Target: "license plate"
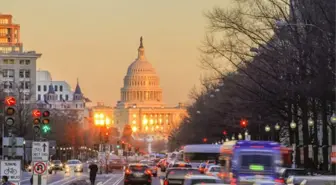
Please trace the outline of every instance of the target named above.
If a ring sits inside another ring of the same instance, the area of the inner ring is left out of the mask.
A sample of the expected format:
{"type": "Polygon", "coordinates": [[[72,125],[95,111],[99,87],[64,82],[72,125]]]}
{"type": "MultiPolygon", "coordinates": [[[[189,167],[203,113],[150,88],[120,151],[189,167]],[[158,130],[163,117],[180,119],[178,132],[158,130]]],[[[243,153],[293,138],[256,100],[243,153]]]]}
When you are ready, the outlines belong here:
{"type": "Polygon", "coordinates": [[[134,176],[137,177],[142,177],[144,175],[141,173],[134,173],[134,176]]]}

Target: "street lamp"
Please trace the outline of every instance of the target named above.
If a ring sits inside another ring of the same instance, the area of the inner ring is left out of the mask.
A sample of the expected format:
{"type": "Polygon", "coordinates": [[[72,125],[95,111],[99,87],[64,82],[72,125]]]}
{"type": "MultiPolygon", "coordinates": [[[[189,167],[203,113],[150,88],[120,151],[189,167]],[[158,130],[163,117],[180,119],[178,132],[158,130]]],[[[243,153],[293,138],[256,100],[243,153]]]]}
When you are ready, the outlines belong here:
{"type": "Polygon", "coordinates": [[[235,140],[235,136],[233,134],[232,139],[233,140],[235,140]]]}
{"type": "Polygon", "coordinates": [[[314,127],[314,122],[312,118],[309,118],[308,121],[308,126],[312,127],[313,125],[314,127]]]}
{"type": "Polygon", "coordinates": [[[201,114],[201,111],[197,110],[196,112],[197,114],[201,114]]]}
{"type": "Polygon", "coordinates": [[[277,122],[276,125],[274,127],[276,131],[279,131],[280,130],[280,126],[277,122]]]}
{"type": "Polygon", "coordinates": [[[215,96],[216,95],[210,94],[210,98],[214,98],[215,96]]]}
{"type": "Polygon", "coordinates": [[[238,138],[240,141],[242,139],[242,135],[243,134],[239,133],[238,138]]]}
{"type": "Polygon", "coordinates": [[[297,125],[296,124],[293,119],[291,123],[290,122],[290,127],[291,129],[295,129],[297,125]]]}
{"type": "Polygon", "coordinates": [[[270,126],[266,125],[265,127],[265,131],[268,133],[271,129],[270,126]]]}
{"type": "Polygon", "coordinates": [[[216,87],[215,92],[219,92],[221,90],[217,88],[216,87]]]}
{"type": "Polygon", "coordinates": [[[333,124],[336,124],[336,114],[334,112],[330,118],[330,122],[333,124]]]}

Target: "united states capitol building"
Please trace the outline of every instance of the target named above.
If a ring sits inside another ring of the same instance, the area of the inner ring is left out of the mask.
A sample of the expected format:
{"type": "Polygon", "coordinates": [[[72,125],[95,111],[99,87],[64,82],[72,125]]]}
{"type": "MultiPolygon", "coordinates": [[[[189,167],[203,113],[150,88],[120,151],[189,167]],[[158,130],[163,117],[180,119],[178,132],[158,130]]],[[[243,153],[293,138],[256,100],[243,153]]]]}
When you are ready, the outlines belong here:
{"type": "Polygon", "coordinates": [[[146,59],[142,36],[140,39],[140,45],[138,49],[138,55],[134,62],[131,63],[127,70],[126,76],[124,77],[123,86],[120,91],[120,101],[118,101],[114,109],[113,121],[115,126],[122,132],[126,125],[128,125],[132,128],[133,136],[136,137],[142,138],[146,136],[151,136],[155,139],[166,139],[171,130],[179,125],[183,119],[187,114],[185,106],[181,103],[174,107],[166,107],[163,101],[163,91],[160,85],[160,79],[151,63],[146,59]]]}

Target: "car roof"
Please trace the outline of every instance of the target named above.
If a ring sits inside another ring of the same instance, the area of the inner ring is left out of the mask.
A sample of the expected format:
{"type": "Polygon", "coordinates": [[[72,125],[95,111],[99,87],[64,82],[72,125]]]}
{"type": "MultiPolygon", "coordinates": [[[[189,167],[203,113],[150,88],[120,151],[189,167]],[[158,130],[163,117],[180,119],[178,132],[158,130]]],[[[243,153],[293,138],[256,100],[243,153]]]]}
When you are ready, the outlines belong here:
{"type": "Polygon", "coordinates": [[[148,165],[141,163],[132,163],[127,166],[148,166],[148,165]]]}
{"type": "Polygon", "coordinates": [[[217,167],[221,167],[220,166],[216,165],[210,165],[209,168],[217,167]]]}
{"type": "Polygon", "coordinates": [[[75,159],[70,159],[72,160],[68,160],[68,162],[71,161],[76,161],[77,163],[77,161],[81,162],[79,160],[75,159]]]}
{"type": "Polygon", "coordinates": [[[187,178],[185,179],[211,179],[218,180],[218,178],[213,176],[203,175],[190,175],[185,177],[187,178]]]}

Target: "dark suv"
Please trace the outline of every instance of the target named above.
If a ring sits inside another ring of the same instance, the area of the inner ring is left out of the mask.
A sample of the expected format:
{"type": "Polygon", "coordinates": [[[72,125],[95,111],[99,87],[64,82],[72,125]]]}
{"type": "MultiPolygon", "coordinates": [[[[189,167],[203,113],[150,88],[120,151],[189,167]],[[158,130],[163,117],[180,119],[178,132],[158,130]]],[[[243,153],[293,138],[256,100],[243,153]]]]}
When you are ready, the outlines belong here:
{"type": "Polygon", "coordinates": [[[142,164],[129,164],[125,170],[124,181],[124,185],[137,184],[144,184],[151,185],[152,180],[152,176],[150,168],[146,165],[142,164]]]}

